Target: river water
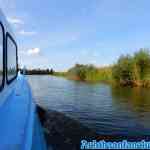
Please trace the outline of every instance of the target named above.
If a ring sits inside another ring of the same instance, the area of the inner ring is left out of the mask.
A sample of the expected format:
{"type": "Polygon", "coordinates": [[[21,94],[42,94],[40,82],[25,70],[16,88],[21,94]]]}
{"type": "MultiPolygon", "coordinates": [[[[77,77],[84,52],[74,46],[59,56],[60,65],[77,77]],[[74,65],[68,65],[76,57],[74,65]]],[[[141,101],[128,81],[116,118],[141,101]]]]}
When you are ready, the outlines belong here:
{"type": "Polygon", "coordinates": [[[42,106],[48,109],[59,111],[64,113],[70,117],[79,121],[88,127],[94,130],[98,133],[102,135],[132,135],[136,136],[143,135],[150,135],[150,89],[138,88],[131,88],[127,87],[123,88],[119,87],[115,87],[108,84],[92,84],[74,81],[68,80],[60,77],[46,76],[27,76],[32,89],[36,102],[42,106]]]}

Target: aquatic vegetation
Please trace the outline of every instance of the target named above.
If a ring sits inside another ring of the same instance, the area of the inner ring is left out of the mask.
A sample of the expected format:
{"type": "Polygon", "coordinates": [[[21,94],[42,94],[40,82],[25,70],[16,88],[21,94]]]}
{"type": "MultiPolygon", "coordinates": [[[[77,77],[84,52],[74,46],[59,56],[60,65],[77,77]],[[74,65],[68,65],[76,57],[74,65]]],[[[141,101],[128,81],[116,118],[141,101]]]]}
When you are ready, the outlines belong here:
{"type": "Polygon", "coordinates": [[[62,77],[60,76],[65,77],[66,76],[66,72],[55,72],[52,74],[50,75],[59,76],[62,77]]]}
{"type": "Polygon", "coordinates": [[[78,80],[90,82],[104,81],[112,79],[111,78],[111,73],[112,75],[111,67],[108,67],[98,68],[93,65],[88,65],[76,64],[75,66],[70,69],[69,70],[67,74],[68,78],[76,80],[78,80]]]}

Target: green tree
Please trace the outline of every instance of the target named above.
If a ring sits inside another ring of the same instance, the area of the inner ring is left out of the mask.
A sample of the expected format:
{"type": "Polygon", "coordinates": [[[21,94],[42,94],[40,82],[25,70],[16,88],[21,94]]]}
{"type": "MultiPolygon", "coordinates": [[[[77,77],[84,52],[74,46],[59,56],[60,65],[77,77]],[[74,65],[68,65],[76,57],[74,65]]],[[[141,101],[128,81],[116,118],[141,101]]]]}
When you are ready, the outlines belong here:
{"type": "Polygon", "coordinates": [[[134,59],[139,72],[140,78],[140,79],[144,79],[148,77],[150,73],[150,54],[148,49],[140,49],[140,51],[134,54],[134,59]]]}
{"type": "Polygon", "coordinates": [[[118,61],[117,64],[115,64],[112,70],[112,74],[115,79],[118,80],[129,81],[133,80],[133,76],[134,62],[131,56],[127,55],[125,56],[121,56],[118,61]]]}

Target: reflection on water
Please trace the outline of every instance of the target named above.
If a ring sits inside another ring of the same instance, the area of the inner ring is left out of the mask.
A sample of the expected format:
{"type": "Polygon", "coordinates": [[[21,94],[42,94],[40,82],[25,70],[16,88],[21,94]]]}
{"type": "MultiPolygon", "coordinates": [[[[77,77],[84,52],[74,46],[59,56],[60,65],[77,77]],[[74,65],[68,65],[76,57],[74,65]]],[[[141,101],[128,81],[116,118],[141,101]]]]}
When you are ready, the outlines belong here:
{"type": "Polygon", "coordinates": [[[112,96],[114,104],[115,105],[118,107],[122,108],[122,109],[127,111],[125,112],[131,112],[134,117],[134,119],[136,119],[138,124],[142,126],[144,128],[150,128],[150,94],[150,89],[138,88],[131,88],[127,87],[125,88],[117,87],[113,87],[112,90],[112,96]]]}
{"type": "Polygon", "coordinates": [[[61,78],[54,77],[48,76],[28,76],[29,81],[33,90],[34,95],[37,103],[47,108],[47,109],[51,109],[62,112],[71,117],[78,120],[85,125],[93,129],[100,134],[107,135],[150,135],[150,93],[148,89],[133,88],[127,88],[113,87],[107,84],[90,84],[79,82],[72,81],[61,78]]]}
{"type": "MultiPolygon", "coordinates": [[[[127,103],[129,107],[130,106],[133,111],[139,112],[139,113],[144,111],[145,112],[150,111],[150,89],[138,88],[139,87],[135,88],[125,87],[126,88],[117,87],[113,87],[112,90],[112,95],[114,100],[118,100],[119,99],[121,103],[122,100],[122,103],[127,103]]],[[[118,102],[119,104],[119,101],[118,102]]]]}

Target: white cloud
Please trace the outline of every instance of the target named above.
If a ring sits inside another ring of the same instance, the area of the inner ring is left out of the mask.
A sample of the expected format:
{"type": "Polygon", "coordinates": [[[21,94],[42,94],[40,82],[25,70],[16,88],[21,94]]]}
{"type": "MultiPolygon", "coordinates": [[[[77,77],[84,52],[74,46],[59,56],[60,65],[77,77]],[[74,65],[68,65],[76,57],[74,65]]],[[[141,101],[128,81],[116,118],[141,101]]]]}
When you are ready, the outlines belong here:
{"type": "Polygon", "coordinates": [[[27,50],[27,54],[30,55],[38,55],[40,53],[40,49],[38,48],[34,48],[27,50]]]}
{"type": "Polygon", "coordinates": [[[22,30],[17,33],[21,34],[19,35],[30,36],[37,34],[37,32],[33,31],[26,31],[22,30]]]}
{"type": "Polygon", "coordinates": [[[25,23],[20,19],[13,17],[7,17],[8,22],[12,24],[20,24],[21,25],[25,23]]]}
{"type": "Polygon", "coordinates": [[[32,49],[24,50],[19,50],[19,54],[23,56],[27,56],[38,55],[38,57],[40,52],[41,52],[40,48],[30,48],[32,49]]]}

